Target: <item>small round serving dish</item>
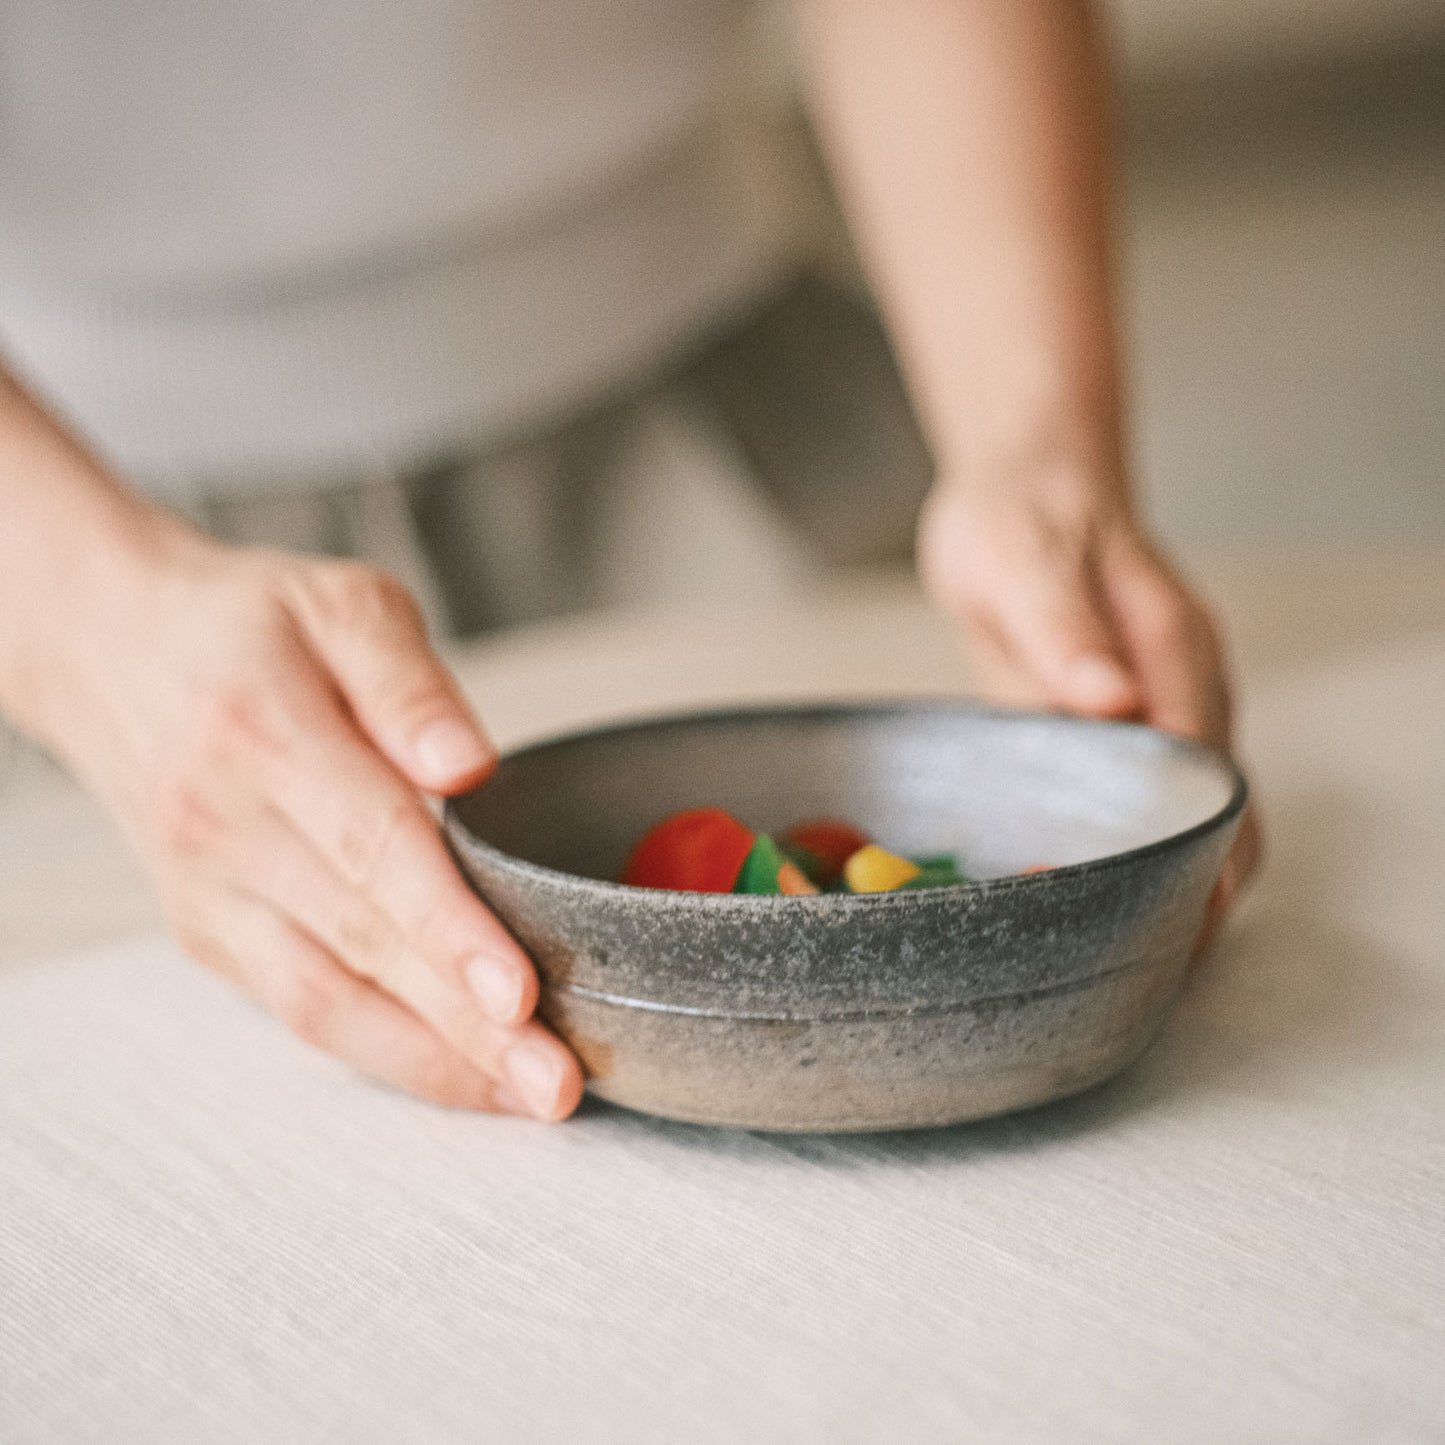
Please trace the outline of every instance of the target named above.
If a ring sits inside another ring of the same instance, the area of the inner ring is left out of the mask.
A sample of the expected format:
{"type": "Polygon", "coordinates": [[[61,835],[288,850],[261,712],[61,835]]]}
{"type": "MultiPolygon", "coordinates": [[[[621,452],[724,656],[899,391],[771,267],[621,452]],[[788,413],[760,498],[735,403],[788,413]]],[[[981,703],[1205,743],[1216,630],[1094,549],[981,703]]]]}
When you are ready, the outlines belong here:
{"type": "Polygon", "coordinates": [[[542,1013],[581,1056],[595,1095],[647,1112],[697,1122],[779,1130],[870,1130],[949,1124],[1037,1104],[1087,1088],[1123,1068],[1151,1042],[1180,987],[1211,891],[1237,828],[1247,786],[1233,763],[1204,747],[1143,727],[949,701],[759,709],[661,718],[559,738],[505,756],[487,784],[447,805],[445,833],[472,885],[535,958],[544,983],[542,1013]],[[633,843],[662,816],[706,804],[725,808],[758,830],[776,833],[804,817],[844,817],[900,853],[956,852],[976,883],[898,893],[775,897],[642,890],[617,883],[633,843]]]}

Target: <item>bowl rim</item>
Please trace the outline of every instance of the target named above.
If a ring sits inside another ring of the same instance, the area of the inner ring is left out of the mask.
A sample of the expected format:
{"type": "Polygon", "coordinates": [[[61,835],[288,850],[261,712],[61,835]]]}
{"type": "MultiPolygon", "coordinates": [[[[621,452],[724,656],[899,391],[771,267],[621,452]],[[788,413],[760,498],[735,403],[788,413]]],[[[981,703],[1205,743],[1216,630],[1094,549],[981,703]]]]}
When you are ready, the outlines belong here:
{"type": "Polygon", "coordinates": [[[510,854],[472,833],[460,815],[465,798],[486,788],[486,782],[443,800],[442,832],[451,843],[526,878],[618,899],[645,896],[666,907],[688,905],[718,912],[797,911],[830,912],[842,909],[916,907],[926,902],[1007,889],[1050,888],[1060,880],[1123,866],[1187,843],[1225,826],[1244,811],[1250,792],[1246,776],[1231,756],[1202,742],[1133,721],[1090,718],[1058,710],[1013,708],[972,698],[935,695],[891,698],[805,700],[684,709],[597,724],[535,740],[501,755],[500,762],[625,733],[645,732],[671,726],[788,717],[819,718],[935,712],[1055,723],[1091,730],[1103,729],[1148,734],[1173,749],[1222,769],[1233,785],[1224,805],[1188,828],[1134,848],[1029,874],[1018,873],[919,890],[861,894],[771,895],[722,893],[648,888],[572,873],[510,854]]]}

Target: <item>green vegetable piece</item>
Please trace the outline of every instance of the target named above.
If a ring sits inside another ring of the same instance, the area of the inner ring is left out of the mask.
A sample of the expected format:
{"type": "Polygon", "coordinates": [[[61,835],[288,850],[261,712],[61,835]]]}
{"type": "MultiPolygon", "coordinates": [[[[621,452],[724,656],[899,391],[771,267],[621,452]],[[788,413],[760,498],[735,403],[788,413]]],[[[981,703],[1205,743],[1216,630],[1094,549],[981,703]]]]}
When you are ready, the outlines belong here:
{"type": "Polygon", "coordinates": [[[778,843],[777,847],[783,858],[793,863],[809,882],[820,888],[824,888],[827,875],[826,867],[816,854],[805,848],[785,843],[778,843]]]}
{"type": "Polygon", "coordinates": [[[940,853],[931,855],[911,855],[909,860],[925,872],[943,869],[958,872],[956,855],[952,853],[940,853]]]}
{"type": "Polygon", "coordinates": [[[920,872],[916,877],[901,885],[898,891],[908,891],[948,886],[965,881],[961,876],[945,874],[942,870],[926,870],[920,872]]]}
{"type": "Polygon", "coordinates": [[[903,889],[915,889],[948,886],[972,881],[958,866],[955,854],[938,854],[915,857],[911,859],[921,870],[918,876],[902,885],[903,889]]]}
{"type": "Polygon", "coordinates": [[[779,871],[787,860],[773,839],[765,834],[758,834],[739,872],[732,892],[740,894],[777,895],[781,893],[778,879],[779,871]]]}

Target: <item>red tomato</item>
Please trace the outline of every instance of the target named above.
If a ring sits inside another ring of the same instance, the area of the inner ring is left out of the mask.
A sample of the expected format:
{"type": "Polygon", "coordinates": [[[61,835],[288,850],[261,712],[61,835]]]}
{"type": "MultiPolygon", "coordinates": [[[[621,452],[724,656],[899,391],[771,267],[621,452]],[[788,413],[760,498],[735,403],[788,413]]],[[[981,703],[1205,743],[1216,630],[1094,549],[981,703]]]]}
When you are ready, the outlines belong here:
{"type": "Polygon", "coordinates": [[[814,819],[795,824],[781,835],[781,843],[805,851],[818,861],[821,875],[818,881],[825,886],[841,875],[846,861],[854,853],[872,841],[868,836],[849,823],[834,819],[814,819]]]}
{"type": "Polygon", "coordinates": [[[622,881],[633,886],[700,892],[731,892],[740,870],[754,842],[754,833],[726,811],[718,808],[699,808],[673,814],[650,829],[636,845],[628,862],[622,881]]]}

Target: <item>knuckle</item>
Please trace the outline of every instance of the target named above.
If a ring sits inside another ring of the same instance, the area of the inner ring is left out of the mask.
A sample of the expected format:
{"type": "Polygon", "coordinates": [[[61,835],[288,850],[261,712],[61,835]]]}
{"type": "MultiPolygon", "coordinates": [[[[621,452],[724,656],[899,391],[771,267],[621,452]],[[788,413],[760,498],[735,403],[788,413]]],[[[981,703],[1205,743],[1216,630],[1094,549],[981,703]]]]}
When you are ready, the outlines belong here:
{"type": "Polygon", "coordinates": [[[439,1047],[413,1063],[407,1081],[410,1091],[418,1096],[448,1107],[464,1107],[476,1105],[483,1090],[481,1083],[470,1071],[462,1068],[439,1047]]]}
{"type": "Polygon", "coordinates": [[[279,740],[266,689],[254,685],[248,680],[230,680],[216,688],[199,711],[200,745],[207,759],[244,757],[277,749],[279,740]]]}
{"type": "Polygon", "coordinates": [[[457,710],[448,688],[429,668],[420,667],[414,664],[395,667],[381,677],[375,685],[372,701],[376,709],[406,734],[416,734],[426,724],[434,720],[453,717],[457,710]]]}
{"type": "Polygon", "coordinates": [[[172,856],[185,858],[208,853],[214,850],[224,830],[222,819],[198,787],[189,771],[184,770],[163,781],[155,791],[154,813],[157,838],[163,850],[172,856]]]}
{"type": "Polygon", "coordinates": [[[371,632],[398,621],[411,624],[419,618],[419,611],[410,593],[396,577],[382,570],[355,563],[337,563],[321,573],[323,605],[334,621],[344,627],[371,632]]]}
{"type": "Polygon", "coordinates": [[[233,670],[248,666],[260,651],[273,646],[293,628],[294,622],[287,604],[287,580],[293,573],[283,564],[264,561],[247,562],[226,580],[206,618],[212,655],[228,662],[233,670]]]}
{"type": "Polygon", "coordinates": [[[414,826],[416,804],[409,798],[396,796],[379,805],[351,809],[341,826],[336,845],[337,860],[344,878],[355,887],[369,890],[380,877],[384,861],[414,826]]]}
{"type": "Polygon", "coordinates": [[[334,930],[337,950],[354,970],[365,977],[384,984],[392,971],[392,959],[395,952],[394,930],[379,910],[359,899],[342,907],[335,920],[334,930]]]}
{"type": "Polygon", "coordinates": [[[280,730],[263,689],[240,683],[221,683],[193,693],[184,707],[185,714],[153,776],[150,791],[152,811],[160,841],[173,851],[184,853],[203,851],[215,844],[224,827],[213,801],[216,780],[281,747],[280,730]]]}
{"type": "Polygon", "coordinates": [[[401,580],[385,570],[355,561],[306,559],[277,567],[267,574],[283,610],[314,627],[347,632],[393,633],[399,628],[424,632],[421,610],[401,580]]]}
{"type": "Polygon", "coordinates": [[[443,1031],[446,1040],[476,1067],[483,1069],[490,1074],[500,1068],[500,1056],[508,1040],[517,1036],[516,1031],[493,1024],[473,1009],[461,1009],[445,1020],[443,1031]]]}
{"type": "Polygon", "coordinates": [[[341,999],[341,987],[329,970],[318,963],[297,961],[282,974],[274,986],[269,1002],[273,1012],[290,1031],[305,1042],[320,1046],[328,1039],[341,999]]]}
{"type": "Polygon", "coordinates": [[[410,931],[419,950],[429,958],[450,964],[474,946],[478,933],[475,911],[470,905],[476,901],[468,891],[459,899],[453,876],[426,880],[409,901],[408,918],[415,922],[410,931]]]}

